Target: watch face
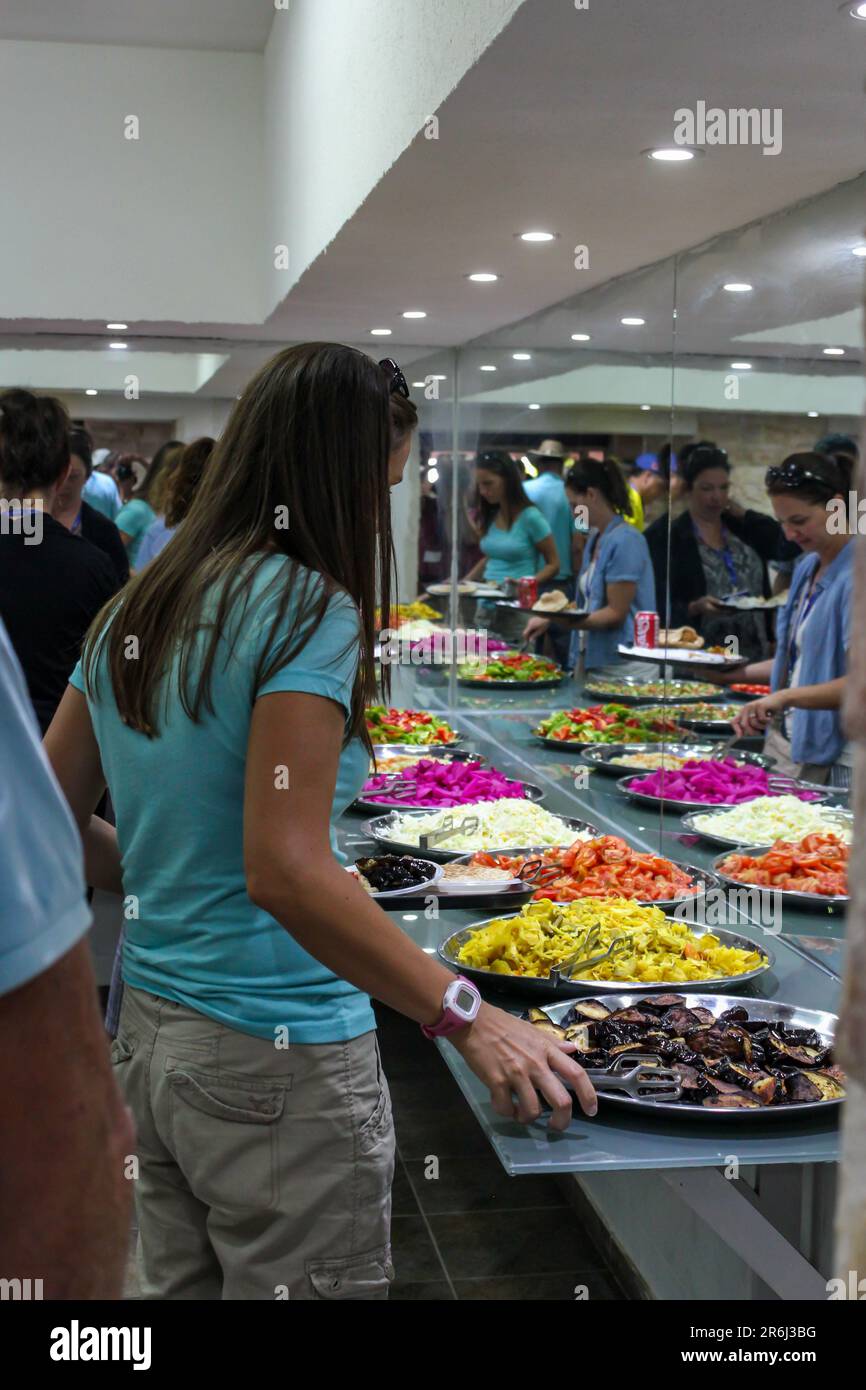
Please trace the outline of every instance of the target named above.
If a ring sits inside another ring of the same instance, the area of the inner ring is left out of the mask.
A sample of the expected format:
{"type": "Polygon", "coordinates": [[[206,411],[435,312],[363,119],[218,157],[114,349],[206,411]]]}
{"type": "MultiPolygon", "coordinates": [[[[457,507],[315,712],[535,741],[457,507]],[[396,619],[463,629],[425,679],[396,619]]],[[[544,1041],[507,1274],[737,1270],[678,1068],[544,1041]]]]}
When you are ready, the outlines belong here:
{"type": "Polygon", "coordinates": [[[464,986],[461,986],[454,1000],[454,1005],[457,1010],[464,1014],[468,1014],[472,1012],[475,1007],[477,997],[475,993],[464,986]]]}

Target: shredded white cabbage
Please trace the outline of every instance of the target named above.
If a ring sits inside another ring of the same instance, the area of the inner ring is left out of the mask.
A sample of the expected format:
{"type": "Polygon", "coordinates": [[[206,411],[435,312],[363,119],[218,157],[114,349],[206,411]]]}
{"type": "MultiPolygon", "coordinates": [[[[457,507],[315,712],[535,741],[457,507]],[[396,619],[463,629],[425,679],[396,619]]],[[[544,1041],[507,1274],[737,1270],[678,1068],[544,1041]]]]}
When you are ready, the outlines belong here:
{"type": "Polygon", "coordinates": [[[444,810],[417,818],[398,816],[388,837],[409,844],[418,845],[421,834],[442,829],[447,817],[453,816],[455,825],[468,816],[478,816],[479,825],[473,834],[459,833],[450,837],[441,847],[460,851],[569,845],[575,840],[592,838],[589,833],[578,833],[559,817],[552,814],[536,803],[517,799],[502,798],[496,801],[473,803],[451,810],[444,810]]]}
{"type": "Polygon", "coordinates": [[[797,841],[810,834],[830,831],[837,834],[848,844],[851,840],[850,821],[827,808],[803,802],[792,795],[774,797],[760,797],[733,809],[694,816],[694,824],[701,830],[738,840],[742,844],[764,845],[772,843],[779,839],[797,841]]]}

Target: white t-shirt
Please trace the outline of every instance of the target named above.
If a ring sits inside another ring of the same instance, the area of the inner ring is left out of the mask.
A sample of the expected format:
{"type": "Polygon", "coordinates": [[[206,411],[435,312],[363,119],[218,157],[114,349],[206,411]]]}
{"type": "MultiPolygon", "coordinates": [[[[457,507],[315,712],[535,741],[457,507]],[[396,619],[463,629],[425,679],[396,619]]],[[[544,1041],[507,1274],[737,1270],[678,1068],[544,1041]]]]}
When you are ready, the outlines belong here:
{"type": "Polygon", "coordinates": [[[39,740],[39,732],[22,673],[4,626],[0,621],[0,995],[11,992],[42,973],[72,948],[91,926],[91,916],[85,897],[82,847],[75,821],[52,773],[39,740]]]}

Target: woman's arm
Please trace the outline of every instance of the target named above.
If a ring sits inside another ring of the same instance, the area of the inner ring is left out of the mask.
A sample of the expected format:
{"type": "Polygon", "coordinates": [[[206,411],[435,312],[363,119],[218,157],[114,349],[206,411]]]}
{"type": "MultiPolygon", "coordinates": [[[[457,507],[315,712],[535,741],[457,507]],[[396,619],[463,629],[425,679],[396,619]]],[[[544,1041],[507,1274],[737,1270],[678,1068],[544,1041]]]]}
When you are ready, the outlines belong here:
{"type": "Polygon", "coordinates": [[[843,702],[847,677],[843,676],[829,681],[813,685],[781,689],[768,696],[748,703],[738,714],[735,724],[737,731],[745,734],[762,732],[775,714],[780,713],[789,708],[820,710],[840,710],[843,702]]]}
{"type": "Polygon", "coordinates": [[[542,584],[555,577],[560,572],[560,563],[557,548],[552,535],[548,535],[536,542],[536,548],[541,554],[546,563],[534,576],[538,584],[542,584]]]}
{"type": "MultiPolygon", "coordinates": [[[[454,976],[399,929],[336,860],[329,845],[329,823],[344,726],[343,707],[327,699],[298,691],[267,694],[255,703],[248,742],[244,813],[244,849],[248,894],[253,901],[276,919],[304,949],[341,977],[418,1022],[432,1024],[440,1018],[444,991],[454,976]]],[[[596,1100],[582,1069],[548,1038],[542,1041],[533,1027],[485,1003],[473,1024],[453,1035],[452,1041],[490,1089],[496,1113],[529,1121],[540,1113],[537,1088],[553,1107],[552,1128],[563,1128],[571,1115],[571,1102],[562,1080],[574,1087],[582,1106],[591,1112],[596,1100]]]]}
{"type": "Polygon", "coordinates": [[[92,813],[105,792],[105,778],[85,696],[74,686],[69,685],[44,739],[45,750],[78,826],[83,841],[86,882],[92,887],[123,895],[121,861],[115,828],[92,813]]]}
{"type": "Polygon", "coordinates": [[[589,614],[580,625],[585,630],[595,631],[615,629],[621,627],[627,618],[636,593],[636,581],[607,583],[605,590],[605,605],[589,614]]]}
{"type": "Polygon", "coordinates": [[[465,580],[472,580],[482,578],[487,564],[487,557],[483,556],[470,570],[464,577],[465,580]]]}

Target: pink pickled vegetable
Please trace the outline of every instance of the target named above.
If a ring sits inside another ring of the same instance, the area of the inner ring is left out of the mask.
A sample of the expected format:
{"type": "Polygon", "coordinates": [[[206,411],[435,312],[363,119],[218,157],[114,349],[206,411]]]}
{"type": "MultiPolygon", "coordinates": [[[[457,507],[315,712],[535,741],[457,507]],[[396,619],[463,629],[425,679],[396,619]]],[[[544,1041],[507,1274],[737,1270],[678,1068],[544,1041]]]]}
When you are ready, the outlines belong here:
{"type": "Polygon", "coordinates": [[[440,809],[454,807],[480,801],[490,801],[502,798],[523,799],[526,794],[524,784],[510,779],[494,767],[485,767],[476,763],[457,761],[447,763],[438,759],[422,759],[415,766],[398,773],[376,773],[367,780],[362,793],[364,800],[391,806],[416,806],[440,809]]]}
{"type": "Polygon", "coordinates": [[[659,770],[643,777],[629,779],[629,785],[648,794],[673,800],[691,801],[723,805],[738,805],[762,796],[792,795],[805,802],[820,799],[820,793],[798,788],[793,784],[777,789],[771,788],[768,772],[760,766],[738,763],[731,759],[716,761],[690,761],[680,769],[673,771],[659,770]]]}

